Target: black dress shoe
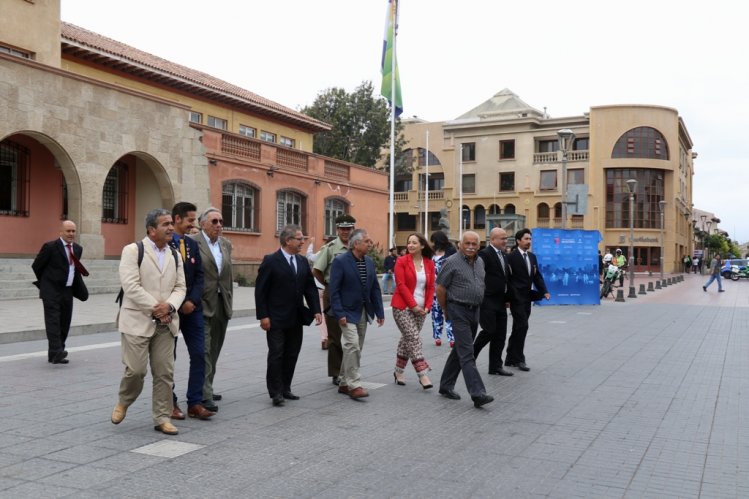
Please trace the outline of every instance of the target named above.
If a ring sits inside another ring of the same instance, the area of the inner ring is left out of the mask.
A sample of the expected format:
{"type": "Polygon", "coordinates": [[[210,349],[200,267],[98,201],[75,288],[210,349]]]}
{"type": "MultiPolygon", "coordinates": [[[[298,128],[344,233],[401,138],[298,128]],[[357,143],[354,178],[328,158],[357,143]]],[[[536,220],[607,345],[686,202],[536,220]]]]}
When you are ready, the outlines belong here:
{"type": "Polygon", "coordinates": [[[212,396],[212,400],[215,401],[221,401],[222,399],[222,395],[218,394],[213,394],[212,396]]]}
{"type": "Polygon", "coordinates": [[[204,408],[212,412],[218,412],[218,406],[211,401],[205,400],[200,404],[204,407],[204,408]]]}
{"type": "Polygon", "coordinates": [[[515,374],[502,368],[500,368],[496,370],[491,370],[487,373],[491,375],[508,376],[512,376],[515,374]]]}
{"type": "Polygon", "coordinates": [[[338,376],[333,376],[332,379],[332,384],[338,386],[340,383],[340,377],[338,376]]]}
{"type": "Polygon", "coordinates": [[[298,400],[301,398],[289,391],[286,392],[284,392],[282,396],[284,398],[282,399],[293,400],[298,400]]]}
{"type": "Polygon", "coordinates": [[[53,356],[53,357],[51,361],[52,364],[68,364],[70,360],[66,359],[67,355],[67,351],[62,351],[57,353],[53,356]]]}
{"type": "Polygon", "coordinates": [[[272,397],[272,402],[274,406],[283,406],[285,403],[283,395],[279,394],[272,397]]]}
{"type": "Polygon", "coordinates": [[[530,371],[530,368],[523,362],[519,362],[517,363],[505,363],[505,365],[511,367],[515,367],[524,372],[530,371]]]}
{"type": "Polygon", "coordinates": [[[492,396],[488,395],[484,394],[486,395],[476,396],[478,397],[472,397],[472,399],[476,408],[480,408],[480,407],[493,401],[494,399],[492,396]]]}
{"type": "Polygon", "coordinates": [[[455,392],[455,391],[447,389],[440,389],[439,392],[442,396],[452,400],[460,400],[460,395],[455,392]]]}

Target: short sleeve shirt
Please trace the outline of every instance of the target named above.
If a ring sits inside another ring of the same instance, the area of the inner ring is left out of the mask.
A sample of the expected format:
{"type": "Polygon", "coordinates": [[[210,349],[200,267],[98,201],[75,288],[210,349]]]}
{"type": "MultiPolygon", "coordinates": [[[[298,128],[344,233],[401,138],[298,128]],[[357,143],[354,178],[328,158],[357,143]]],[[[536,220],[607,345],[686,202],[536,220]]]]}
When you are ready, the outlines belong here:
{"type": "Polygon", "coordinates": [[[338,237],[336,239],[322,247],[315,261],[313,268],[322,272],[326,283],[328,283],[330,279],[330,273],[333,259],[340,254],[346,252],[348,249],[338,237]]]}
{"type": "Polygon", "coordinates": [[[437,284],[445,287],[447,291],[447,300],[469,305],[478,305],[482,302],[485,288],[485,272],[483,258],[476,257],[472,263],[461,253],[459,252],[446,259],[437,277],[437,284]]]}

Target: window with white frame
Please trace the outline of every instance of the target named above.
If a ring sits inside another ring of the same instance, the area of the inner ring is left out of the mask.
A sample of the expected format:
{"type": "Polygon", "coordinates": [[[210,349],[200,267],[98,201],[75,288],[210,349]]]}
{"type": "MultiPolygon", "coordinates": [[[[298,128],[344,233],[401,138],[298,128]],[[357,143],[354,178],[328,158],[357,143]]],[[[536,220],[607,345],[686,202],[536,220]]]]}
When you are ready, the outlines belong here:
{"type": "Polygon", "coordinates": [[[222,215],[224,219],[224,228],[231,230],[236,230],[254,232],[259,231],[256,225],[257,215],[256,210],[257,204],[256,199],[257,190],[245,183],[239,182],[227,182],[223,184],[222,193],[222,215]]]}
{"type": "Polygon", "coordinates": [[[289,147],[294,148],[295,146],[295,140],[291,138],[283,136],[281,136],[280,139],[280,144],[289,147]]]}
{"type": "Polygon", "coordinates": [[[241,135],[252,138],[255,138],[257,134],[257,130],[255,128],[240,124],[239,133],[241,135]]]}
{"type": "Polygon", "coordinates": [[[193,123],[201,124],[202,122],[202,113],[191,111],[189,114],[189,121],[193,123]]]}
{"type": "Polygon", "coordinates": [[[276,134],[261,130],[260,135],[260,139],[267,142],[276,143],[277,139],[277,138],[276,134]]]}
{"type": "Polygon", "coordinates": [[[227,128],[227,120],[226,120],[208,115],[208,126],[224,130],[228,129],[227,128]]]}
{"type": "Polygon", "coordinates": [[[280,231],[285,225],[294,224],[303,227],[303,212],[304,198],[299,194],[292,191],[279,191],[277,194],[277,231],[280,231]]]}
{"type": "Polygon", "coordinates": [[[330,198],[325,201],[325,237],[331,237],[336,235],[336,228],[335,221],[336,217],[345,214],[347,211],[347,204],[340,199],[334,198],[330,198]]]}

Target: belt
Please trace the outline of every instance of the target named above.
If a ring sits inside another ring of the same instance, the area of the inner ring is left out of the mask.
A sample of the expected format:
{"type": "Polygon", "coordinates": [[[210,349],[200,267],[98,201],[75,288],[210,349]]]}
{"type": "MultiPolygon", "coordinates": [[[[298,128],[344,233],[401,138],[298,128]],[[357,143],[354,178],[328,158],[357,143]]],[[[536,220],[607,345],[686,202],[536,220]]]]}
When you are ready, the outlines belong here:
{"type": "Polygon", "coordinates": [[[465,303],[453,300],[448,300],[448,303],[450,303],[458,305],[466,308],[470,310],[474,310],[479,308],[479,304],[475,304],[477,305],[465,303]]]}

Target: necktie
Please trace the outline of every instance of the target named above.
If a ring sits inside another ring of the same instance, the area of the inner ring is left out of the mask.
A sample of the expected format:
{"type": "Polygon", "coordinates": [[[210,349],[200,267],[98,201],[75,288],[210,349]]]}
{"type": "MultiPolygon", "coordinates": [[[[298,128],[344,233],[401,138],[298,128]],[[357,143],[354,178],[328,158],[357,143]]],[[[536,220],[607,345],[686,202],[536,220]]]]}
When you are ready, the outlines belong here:
{"type": "Polygon", "coordinates": [[[182,259],[184,262],[186,258],[186,254],[185,243],[184,238],[180,238],[179,243],[179,247],[180,253],[182,257],[182,259]]]}
{"type": "Polygon", "coordinates": [[[294,259],[294,255],[290,256],[289,262],[293,272],[296,274],[296,269],[294,259]]]}
{"type": "Polygon", "coordinates": [[[530,276],[531,274],[531,268],[527,253],[523,253],[523,255],[528,273],[530,276]]]}
{"type": "Polygon", "coordinates": [[[497,254],[498,257],[500,262],[503,273],[507,274],[506,273],[506,271],[504,259],[501,251],[498,251],[497,254]]]}
{"type": "Polygon", "coordinates": [[[72,244],[68,242],[67,246],[69,258],[70,263],[72,263],[77,271],[84,276],[88,276],[89,274],[87,270],[80,262],[75,256],[72,248],[72,244]]]}

